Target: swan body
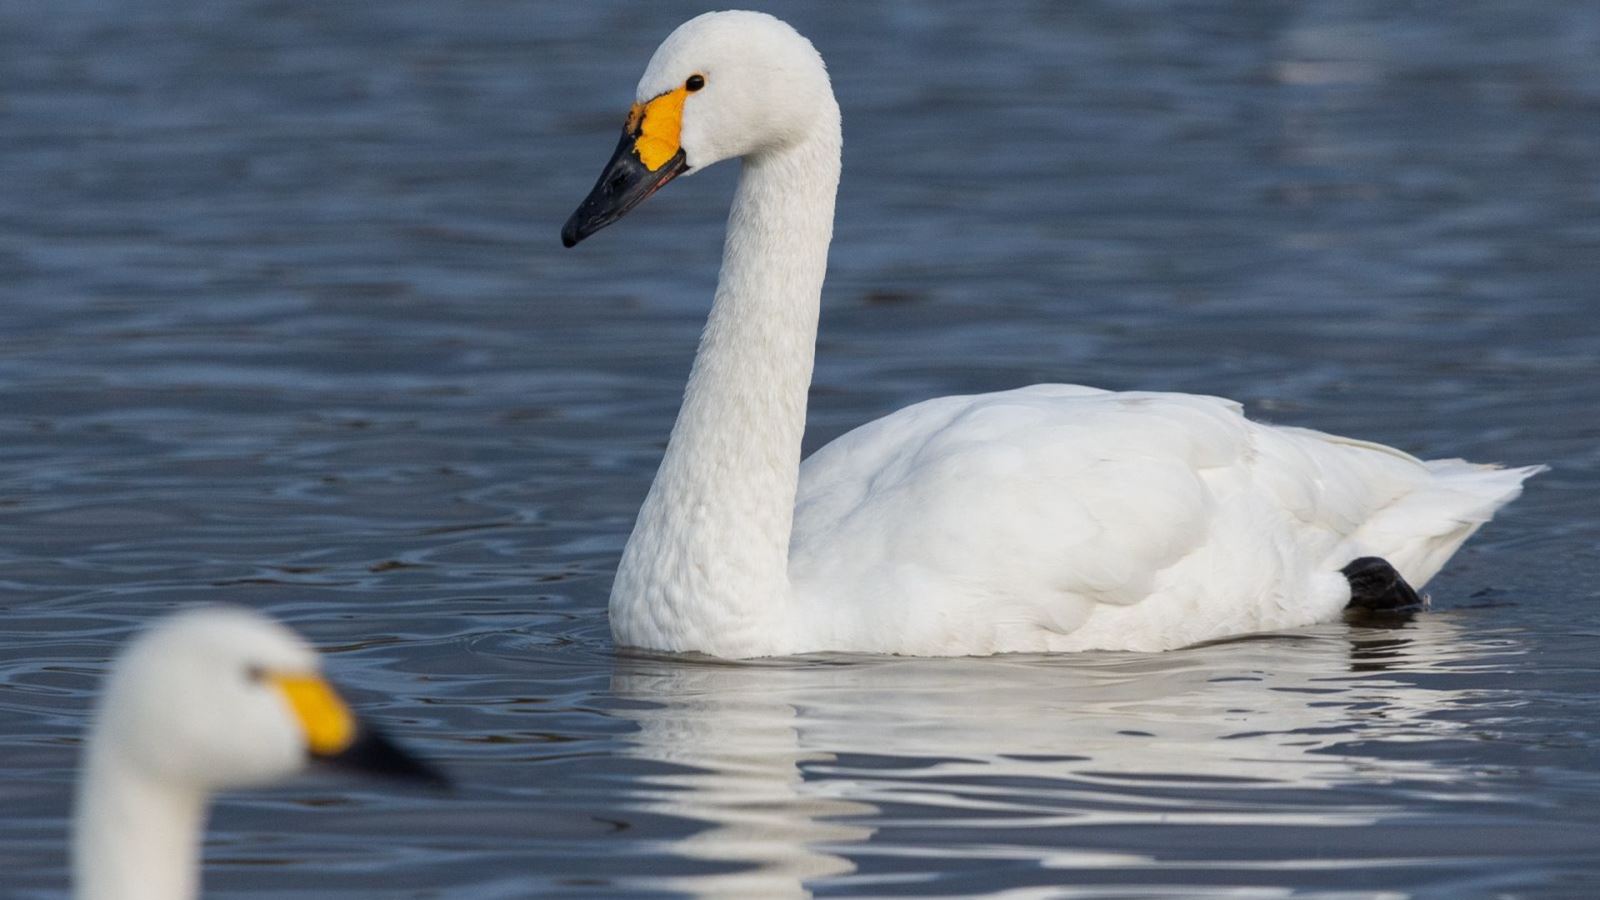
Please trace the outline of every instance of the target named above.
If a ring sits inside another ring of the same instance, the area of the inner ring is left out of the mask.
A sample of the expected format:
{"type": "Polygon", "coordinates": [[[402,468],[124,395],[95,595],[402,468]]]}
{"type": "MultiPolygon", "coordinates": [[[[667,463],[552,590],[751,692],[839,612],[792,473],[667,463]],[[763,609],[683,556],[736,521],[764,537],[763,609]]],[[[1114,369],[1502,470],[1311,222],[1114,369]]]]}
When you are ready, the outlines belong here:
{"type": "Polygon", "coordinates": [[[437,783],[441,776],[392,745],[378,732],[358,721],[322,677],[317,656],[295,633],[257,614],[237,608],[202,608],[174,615],[132,641],[114,663],[90,727],[77,793],[73,827],[74,896],[79,900],[186,900],[197,895],[201,832],[210,795],[222,789],[266,785],[304,770],[314,759],[437,783]]]}
{"type": "Polygon", "coordinates": [[[1337,618],[1353,596],[1341,568],[1359,557],[1380,556],[1419,588],[1539,467],[1504,469],[1452,460],[1422,461],[1386,446],[1248,420],[1237,403],[1212,397],[1047,385],[921,402],[845,434],[802,463],[799,456],[840,163],[840,117],[822,61],[809,42],[781,21],[761,13],[722,12],[691,19],[666,39],[647,66],[617,152],[562,233],[569,247],[614,221],[672,179],[727,158],[743,159],[713,304],[666,453],[620,561],[609,604],[613,635],[621,646],[737,658],[833,651],[939,656],[1074,650],[1165,650],[1232,635],[1305,625],[1337,618]]]}

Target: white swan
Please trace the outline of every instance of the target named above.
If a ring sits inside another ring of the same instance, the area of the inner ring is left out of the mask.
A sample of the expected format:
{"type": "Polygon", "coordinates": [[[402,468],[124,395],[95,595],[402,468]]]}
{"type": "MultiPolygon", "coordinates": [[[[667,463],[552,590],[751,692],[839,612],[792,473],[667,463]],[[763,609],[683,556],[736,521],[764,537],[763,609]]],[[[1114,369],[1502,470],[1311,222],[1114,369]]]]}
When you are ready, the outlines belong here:
{"type": "Polygon", "coordinates": [[[197,895],[201,832],[210,795],[222,789],[267,784],[295,774],[314,759],[388,775],[442,783],[440,775],[358,720],[322,677],[317,655],[293,633],[256,613],[234,608],[204,608],[176,614],[132,641],[116,660],[98,702],[78,784],[73,831],[74,896],[79,900],[183,900],[197,895]]]}
{"type": "Polygon", "coordinates": [[[808,41],[778,19],[750,11],[703,14],[676,29],[656,51],[642,78],[617,151],[593,190],[562,230],[568,247],[619,218],[674,177],[731,158],[743,158],[717,290],[670,442],[619,566],[610,601],[611,628],[619,645],[738,658],[832,650],[933,656],[1098,649],[1161,650],[1221,637],[1330,620],[1351,603],[1416,597],[1398,577],[1419,586],[1540,467],[1505,470],[1453,460],[1425,462],[1381,445],[1247,421],[1237,404],[1212,397],[1047,385],[922,402],[852,431],[801,462],[799,456],[840,163],[840,116],[823,63],[808,41]]]}

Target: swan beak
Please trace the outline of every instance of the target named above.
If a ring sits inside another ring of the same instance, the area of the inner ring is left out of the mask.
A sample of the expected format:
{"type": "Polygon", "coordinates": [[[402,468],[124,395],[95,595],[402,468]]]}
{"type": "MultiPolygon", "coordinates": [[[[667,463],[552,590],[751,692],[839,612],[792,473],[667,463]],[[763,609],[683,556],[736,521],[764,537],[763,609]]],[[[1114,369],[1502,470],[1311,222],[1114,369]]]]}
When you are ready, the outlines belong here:
{"type": "Polygon", "coordinates": [[[449,779],[437,767],[395,744],[384,732],[367,723],[358,723],[358,729],[354,740],[342,750],[326,755],[313,754],[313,759],[335,768],[397,780],[417,782],[439,789],[448,789],[451,785],[449,779]]]}
{"type": "Polygon", "coordinates": [[[327,681],[315,674],[277,674],[271,679],[287,701],[305,736],[308,755],[312,760],[339,768],[392,778],[422,782],[437,787],[449,787],[448,779],[430,764],[400,748],[381,731],[359,719],[327,681]]]}
{"type": "Polygon", "coordinates": [[[621,218],[648,197],[688,169],[684,151],[676,145],[675,127],[670,146],[676,150],[651,169],[646,159],[664,156],[661,138],[642,127],[648,116],[657,115],[655,108],[661,100],[669,99],[671,95],[666,95],[646,106],[635,110],[612,157],[603,170],[594,187],[565,224],[561,233],[563,245],[568,248],[621,218]]]}

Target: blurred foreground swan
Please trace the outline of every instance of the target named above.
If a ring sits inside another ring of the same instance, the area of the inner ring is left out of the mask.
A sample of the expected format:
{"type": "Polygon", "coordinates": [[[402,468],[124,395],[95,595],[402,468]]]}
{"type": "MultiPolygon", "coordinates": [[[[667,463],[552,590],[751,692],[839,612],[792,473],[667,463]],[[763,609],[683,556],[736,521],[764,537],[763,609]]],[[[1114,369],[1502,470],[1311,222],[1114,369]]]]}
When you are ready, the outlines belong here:
{"type": "Polygon", "coordinates": [[[78,900],[183,900],[197,895],[200,843],[209,796],[223,789],[264,785],[283,779],[318,761],[379,774],[442,784],[442,775],[399,749],[379,732],[359,721],[321,675],[318,656],[291,631],[260,615],[238,608],[206,608],[177,614],[132,641],[114,663],[98,703],[79,779],[73,838],[74,893],[78,900]]]}
{"type": "Polygon", "coordinates": [[[667,450],[621,561],[609,603],[613,633],[621,645],[740,658],[831,650],[932,656],[1096,649],[1165,650],[1225,636],[1329,621],[1349,605],[1380,607],[1415,604],[1415,592],[1539,467],[1506,470],[1454,460],[1422,461],[1388,447],[1309,431],[1251,423],[1236,403],[1213,397],[1047,385],[926,401],[860,427],[801,462],[799,456],[840,164],[841,119],[822,60],[809,42],[780,20],[755,12],[721,12],[695,17],[668,36],[646,68],[615,154],[562,233],[568,247],[613,222],[675,177],[732,157],[743,160],[714,301],[667,450]]]}

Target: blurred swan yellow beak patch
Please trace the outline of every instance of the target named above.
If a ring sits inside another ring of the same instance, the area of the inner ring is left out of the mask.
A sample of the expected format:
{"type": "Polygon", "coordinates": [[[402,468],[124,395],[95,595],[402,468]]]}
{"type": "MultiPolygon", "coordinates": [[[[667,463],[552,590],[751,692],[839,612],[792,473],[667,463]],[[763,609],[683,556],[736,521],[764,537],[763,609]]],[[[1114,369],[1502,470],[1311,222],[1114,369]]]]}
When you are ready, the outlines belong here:
{"type": "Polygon", "coordinates": [[[273,682],[284,695],[305,733],[309,750],[315,756],[332,756],[345,750],[354,742],[357,730],[355,718],[343,701],[326,681],[315,675],[293,674],[272,675],[273,682]]]}
{"type": "Polygon", "coordinates": [[[640,161],[651,172],[658,171],[679,152],[682,111],[688,93],[686,88],[680,87],[656,97],[644,104],[634,104],[630,110],[626,128],[627,133],[635,135],[634,150],[640,161]]]}

